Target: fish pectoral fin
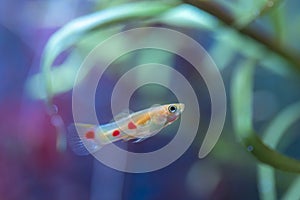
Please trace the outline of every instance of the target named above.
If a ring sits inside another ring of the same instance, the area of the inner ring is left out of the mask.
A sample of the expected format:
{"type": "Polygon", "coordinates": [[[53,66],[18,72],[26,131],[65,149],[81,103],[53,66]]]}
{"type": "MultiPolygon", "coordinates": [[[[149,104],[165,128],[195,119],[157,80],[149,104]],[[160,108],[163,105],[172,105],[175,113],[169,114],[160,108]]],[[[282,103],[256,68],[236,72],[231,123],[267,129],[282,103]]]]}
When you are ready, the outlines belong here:
{"type": "Polygon", "coordinates": [[[128,142],[130,140],[135,139],[135,137],[128,135],[127,135],[122,138],[123,142],[128,142]]]}
{"type": "Polygon", "coordinates": [[[139,138],[132,142],[133,143],[138,143],[143,141],[147,139],[148,138],[150,137],[146,137],[144,138],[139,138]]]}
{"type": "Polygon", "coordinates": [[[157,125],[164,125],[165,124],[167,120],[166,116],[160,115],[155,115],[151,116],[151,118],[152,123],[153,123],[157,125]]]}

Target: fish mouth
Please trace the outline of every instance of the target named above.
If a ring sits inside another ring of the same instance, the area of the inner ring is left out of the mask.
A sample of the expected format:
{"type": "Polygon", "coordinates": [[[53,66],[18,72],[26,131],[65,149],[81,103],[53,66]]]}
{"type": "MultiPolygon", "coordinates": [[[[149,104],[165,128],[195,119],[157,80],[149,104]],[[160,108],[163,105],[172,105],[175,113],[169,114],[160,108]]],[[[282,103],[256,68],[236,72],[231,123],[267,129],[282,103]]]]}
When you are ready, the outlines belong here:
{"type": "Polygon", "coordinates": [[[185,108],[185,104],[181,103],[179,105],[180,110],[181,114],[183,112],[185,108]]]}

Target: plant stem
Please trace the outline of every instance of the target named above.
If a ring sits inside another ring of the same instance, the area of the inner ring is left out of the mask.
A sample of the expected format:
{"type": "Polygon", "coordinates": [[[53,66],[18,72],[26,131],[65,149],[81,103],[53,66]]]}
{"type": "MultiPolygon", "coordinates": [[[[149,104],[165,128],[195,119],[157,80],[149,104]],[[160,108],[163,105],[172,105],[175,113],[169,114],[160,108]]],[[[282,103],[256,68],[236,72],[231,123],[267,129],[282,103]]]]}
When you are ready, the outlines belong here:
{"type": "Polygon", "coordinates": [[[208,1],[192,0],[184,0],[185,3],[190,4],[198,8],[207,12],[220,20],[220,21],[236,30],[242,34],[249,37],[268,48],[269,50],[274,52],[283,58],[289,63],[290,63],[292,68],[300,73],[300,55],[294,54],[295,50],[291,50],[291,48],[286,47],[277,42],[269,35],[264,32],[261,27],[256,26],[252,24],[249,25],[240,29],[234,26],[235,20],[233,16],[224,8],[217,4],[213,2],[208,1]]]}

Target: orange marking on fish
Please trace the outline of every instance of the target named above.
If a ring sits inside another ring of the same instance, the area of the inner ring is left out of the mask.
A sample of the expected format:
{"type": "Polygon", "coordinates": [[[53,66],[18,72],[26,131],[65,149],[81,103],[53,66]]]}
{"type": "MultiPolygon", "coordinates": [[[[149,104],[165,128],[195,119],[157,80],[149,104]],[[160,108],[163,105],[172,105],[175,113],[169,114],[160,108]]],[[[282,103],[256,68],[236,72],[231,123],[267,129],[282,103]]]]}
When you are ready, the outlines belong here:
{"type": "Polygon", "coordinates": [[[145,124],[151,119],[149,114],[147,113],[145,114],[143,114],[136,122],[137,125],[144,125],[145,124]]]}
{"type": "Polygon", "coordinates": [[[95,134],[94,131],[91,130],[85,133],[85,137],[88,139],[94,139],[95,138],[95,134]]]}

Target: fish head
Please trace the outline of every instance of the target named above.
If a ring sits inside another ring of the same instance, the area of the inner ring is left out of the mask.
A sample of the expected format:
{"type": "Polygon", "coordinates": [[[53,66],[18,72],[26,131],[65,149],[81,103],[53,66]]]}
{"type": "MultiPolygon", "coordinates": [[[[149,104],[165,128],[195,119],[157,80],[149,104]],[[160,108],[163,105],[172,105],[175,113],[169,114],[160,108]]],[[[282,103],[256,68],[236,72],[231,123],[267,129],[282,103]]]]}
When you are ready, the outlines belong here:
{"type": "Polygon", "coordinates": [[[159,105],[155,105],[150,108],[145,115],[149,115],[149,119],[144,125],[140,127],[140,131],[138,136],[134,135],[139,138],[146,138],[154,135],[160,131],[163,128],[171,124],[178,119],[181,114],[184,110],[184,104],[180,103],[173,103],[175,104],[159,105]]]}
{"type": "Polygon", "coordinates": [[[184,110],[185,105],[182,103],[177,103],[173,104],[169,104],[164,106],[165,113],[166,119],[166,125],[169,124],[170,124],[177,120],[184,110]]]}
{"type": "Polygon", "coordinates": [[[151,108],[149,113],[151,120],[150,120],[152,125],[157,125],[161,127],[164,127],[172,123],[178,119],[181,114],[184,110],[184,104],[180,103],[176,103],[172,104],[168,104],[159,106],[156,105],[151,108]]]}

